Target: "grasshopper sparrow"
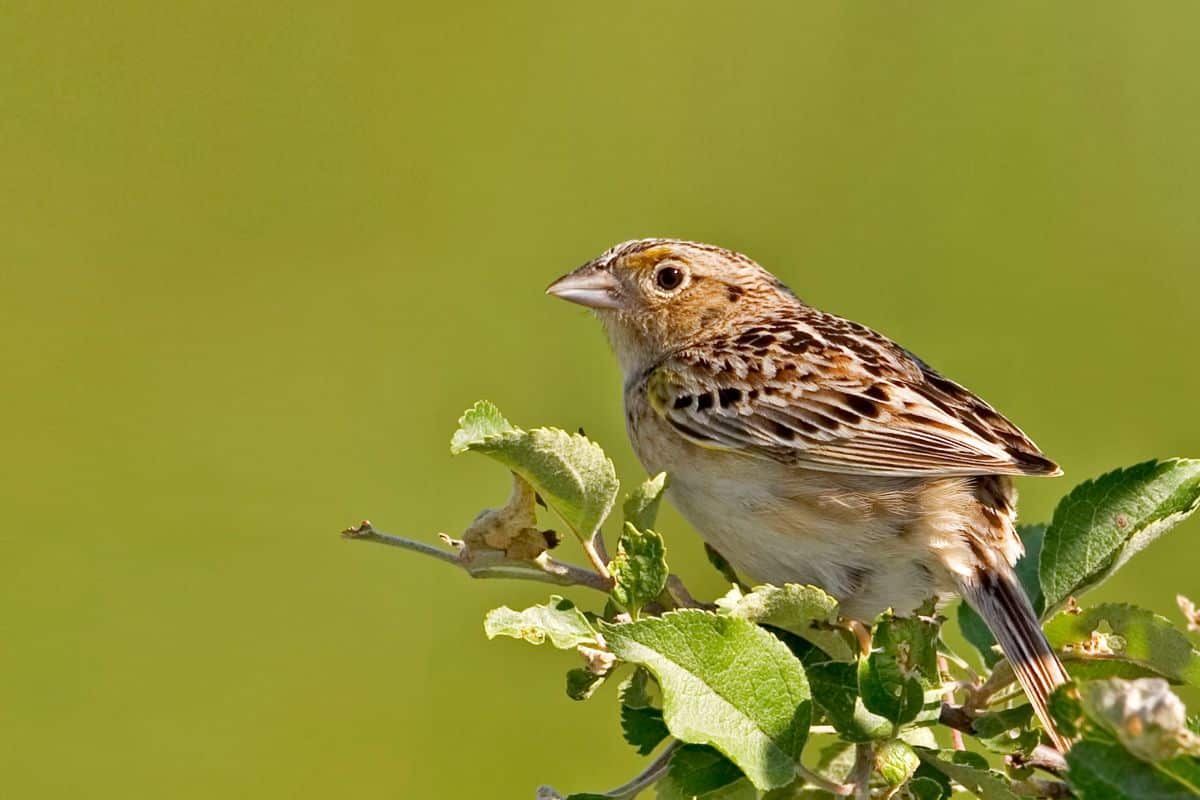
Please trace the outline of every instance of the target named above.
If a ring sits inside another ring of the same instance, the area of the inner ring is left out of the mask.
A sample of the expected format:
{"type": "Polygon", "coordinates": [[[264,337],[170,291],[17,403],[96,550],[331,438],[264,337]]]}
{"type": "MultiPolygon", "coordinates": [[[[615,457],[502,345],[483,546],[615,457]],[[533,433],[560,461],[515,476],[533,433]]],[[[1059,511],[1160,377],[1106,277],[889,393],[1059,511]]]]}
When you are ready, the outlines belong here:
{"type": "Polygon", "coordinates": [[[1069,745],[1054,729],[1045,707],[1048,694],[1068,679],[1011,567],[1024,550],[1014,528],[1016,493],[1009,476],[1062,474],[1024,433],[970,391],[944,377],[882,334],[805,304],[771,274],[745,256],[715,246],[668,239],[647,239],[622,243],[550,285],[548,293],[596,310],[623,370],[627,428],[636,453],[648,471],[670,473],[669,497],[700,534],[737,568],[759,582],[817,584],[840,601],[845,617],[868,621],[887,608],[907,614],[930,598],[961,594],[991,628],[1055,744],[1062,750],[1069,745]]]}

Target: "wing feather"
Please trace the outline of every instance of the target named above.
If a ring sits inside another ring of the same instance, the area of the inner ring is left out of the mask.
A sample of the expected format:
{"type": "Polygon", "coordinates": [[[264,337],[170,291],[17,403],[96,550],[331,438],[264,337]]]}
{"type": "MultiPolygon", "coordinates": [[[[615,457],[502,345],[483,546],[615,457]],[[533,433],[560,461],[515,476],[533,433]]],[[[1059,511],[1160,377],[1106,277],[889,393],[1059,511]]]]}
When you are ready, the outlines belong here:
{"type": "Polygon", "coordinates": [[[708,447],[719,447],[826,471],[860,474],[906,476],[1001,474],[1053,475],[1060,471],[1023,432],[971,392],[943,377],[881,335],[835,317],[813,312],[819,319],[797,320],[790,326],[773,325],[770,333],[756,332],[757,349],[749,356],[741,343],[731,340],[710,342],[675,354],[647,375],[647,387],[653,407],[683,435],[708,447]],[[805,349],[799,353],[789,343],[803,340],[805,349]]]}

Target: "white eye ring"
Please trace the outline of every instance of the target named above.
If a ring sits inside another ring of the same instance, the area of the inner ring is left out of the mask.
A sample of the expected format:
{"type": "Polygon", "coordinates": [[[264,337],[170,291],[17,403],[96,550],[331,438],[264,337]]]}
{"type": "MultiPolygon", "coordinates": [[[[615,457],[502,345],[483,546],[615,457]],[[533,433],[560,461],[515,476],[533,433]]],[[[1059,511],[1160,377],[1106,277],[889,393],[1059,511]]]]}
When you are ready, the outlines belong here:
{"type": "Polygon", "coordinates": [[[655,284],[660,290],[667,292],[674,292],[683,286],[687,277],[685,270],[671,262],[657,266],[653,277],[655,284]]]}

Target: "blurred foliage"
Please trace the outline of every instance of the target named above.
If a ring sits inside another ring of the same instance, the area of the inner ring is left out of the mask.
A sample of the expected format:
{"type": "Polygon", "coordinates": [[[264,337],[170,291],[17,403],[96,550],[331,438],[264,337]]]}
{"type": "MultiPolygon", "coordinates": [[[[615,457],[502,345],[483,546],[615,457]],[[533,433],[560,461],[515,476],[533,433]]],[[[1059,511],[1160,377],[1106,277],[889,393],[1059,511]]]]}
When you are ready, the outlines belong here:
{"type": "MultiPolygon", "coordinates": [[[[0,770],[7,795],[23,797],[433,797],[452,774],[463,791],[522,798],[551,764],[576,785],[613,786],[639,764],[606,703],[571,704],[536,648],[488,646],[478,620],[489,607],[546,601],[536,585],[477,582],[441,565],[339,542],[333,532],[365,515],[416,537],[464,530],[483,497],[504,498],[509,482],[481,460],[451,464],[444,422],[480,395],[523,418],[586,431],[608,445],[621,475],[639,474],[623,438],[618,374],[597,328],[585,314],[540,296],[548,281],[621,239],[661,233],[713,241],[751,253],[811,301],[882,329],[1013,416],[1068,472],[1068,481],[1022,481],[1024,519],[1045,520],[1066,487],[1115,465],[1200,451],[1194,415],[1200,200],[1200,9],[1184,2],[978,6],[768,5],[734,9],[719,3],[530,4],[16,3],[0,7],[0,252],[6,446],[0,484],[7,520],[0,538],[0,770]],[[579,729],[612,731],[581,748],[579,729]]],[[[1092,594],[1166,611],[1173,590],[1193,584],[1195,519],[1092,594]]],[[[698,543],[676,534],[670,564],[697,591],[719,587],[698,543]]],[[[662,530],[685,531],[675,511],[663,508],[662,530]]]]}

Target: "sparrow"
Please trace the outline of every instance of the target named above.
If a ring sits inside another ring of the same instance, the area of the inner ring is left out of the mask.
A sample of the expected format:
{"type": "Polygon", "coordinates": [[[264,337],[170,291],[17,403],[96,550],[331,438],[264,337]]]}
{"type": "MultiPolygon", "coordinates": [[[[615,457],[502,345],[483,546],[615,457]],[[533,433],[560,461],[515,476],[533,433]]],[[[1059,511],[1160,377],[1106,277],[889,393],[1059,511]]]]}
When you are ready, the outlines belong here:
{"type": "Polygon", "coordinates": [[[868,622],[887,609],[907,615],[933,597],[943,602],[958,594],[978,612],[997,640],[1053,743],[1064,751],[1070,742],[1056,731],[1046,705],[1052,690],[1069,680],[1013,570],[1024,549],[1015,527],[1017,497],[1011,475],[1057,476],[1062,472],[1020,429],[968,389],[948,379],[879,332],[805,304],[777,278],[748,257],[717,246],[673,239],[642,239],[621,243],[551,284],[546,293],[593,309],[604,327],[623,374],[626,426],[633,448],[648,473],[669,473],[668,498],[704,539],[745,575],[759,582],[812,584],[839,600],[843,617],[868,622]]]}

